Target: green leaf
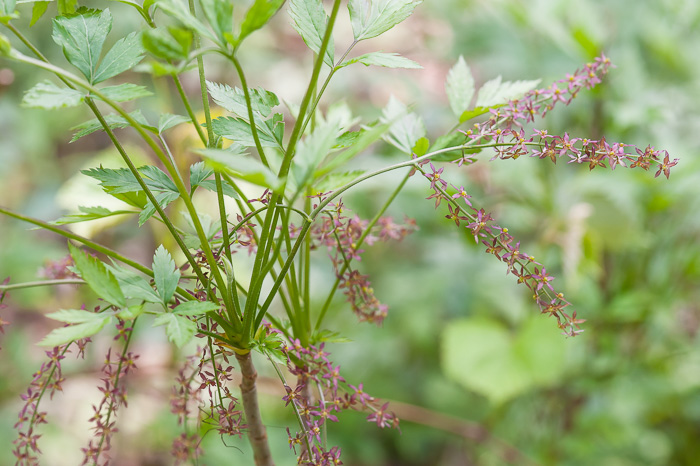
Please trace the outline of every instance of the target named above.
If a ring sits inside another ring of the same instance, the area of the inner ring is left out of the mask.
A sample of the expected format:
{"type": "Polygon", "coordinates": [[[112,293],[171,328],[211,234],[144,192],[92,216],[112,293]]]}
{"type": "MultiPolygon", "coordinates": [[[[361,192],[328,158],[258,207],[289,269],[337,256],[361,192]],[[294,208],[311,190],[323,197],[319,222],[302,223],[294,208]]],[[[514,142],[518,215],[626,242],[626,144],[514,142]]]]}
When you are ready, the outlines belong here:
{"type": "Polygon", "coordinates": [[[78,248],[69,243],[69,250],[76,267],[80,273],[81,277],[96,294],[109,303],[119,307],[124,307],[126,304],[125,298],[114,275],[106,269],[105,265],[96,258],[87,254],[78,248]]]}
{"type": "Polygon", "coordinates": [[[186,4],[178,0],[158,0],[155,5],[169,16],[177,20],[187,28],[200,35],[207,38],[216,43],[216,38],[205,25],[189,12],[189,10],[186,4]]]}
{"type": "Polygon", "coordinates": [[[419,69],[423,68],[421,65],[411,60],[394,53],[371,52],[348,60],[339,65],[337,69],[356,63],[361,63],[367,66],[372,65],[393,68],[419,69]]]}
{"type": "Polygon", "coordinates": [[[126,320],[132,320],[136,318],[142,314],[144,310],[144,304],[137,304],[135,305],[129,306],[125,308],[120,310],[116,315],[118,318],[126,320]]]}
{"type": "MultiPolygon", "coordinates": [[[[326,30],[328,18],[320,0],[290,0],[289,5],[289,13],[292,19],[292,25],[299,34],[310,49],[317,54],[319,53],[326,30]]],[[[324,63],[332,68],[334,65],[334,44],[332,34],[324,56],[324,63]]]]}
{"type": "Polygon", "coordinates": [[[378,124],[370,128],[362,130],[352,145],[348,148],[340,152],[327,162],[322,165],[313,175],[317,178],[328,173],[345,164],[366,149],[373,143],[382,138],[389,129],[391,124],[378,124]]]}
{"type": "Polygon", "coordinates": [[[16,0],[0,0],[0,23],[4,24],[8,24],[9,21],[18,17],[18,16],[15,12],[15,8],[16,0]]]}
{"type": "Polygon", "coordinates": [[[236,46],[242,42],[247,36],[267,23],[281,7],[285,0],[256,0],[247,12],[241,26],[241,30],[233,45],[236,46]]]}
{"type": "Polygon", "coordinates": [[[32,9],[32,14],[30,22],[30,27],[34,25],[44,14],[47,10],[48,6],[51,2],[47,1],[38,1],[34,3],[32,9]]]}
{"type": "Polygon", "coordinates": [[[407,107],[392,95],[387,105],[383,110],[382,122],[390,124],[390,128],[389,135],[384,137],[385,140],[407,154],[411,154],[412,150],[416,143],[420,138],[425,136],[426,131],[422,121],[416,114],[408,111],[407,107]]]}
{"type": "Polygon", "coordinates": [[[416,143],[413,149],[413,154],[414,152],[417,156],[421,156],[427,153],[427,151],[430,145],[429,139],[425,137],[421,137],[416,143]]]}
{"type": "Polygon", "coordinates": [[[355,170],[353,171],[335,173],[331,173],[323,178],[314,186],[314,190],[318,193],[333,191],[341,187],[365,173],[363,170],[355,170]]]}
{"type": "Polygon", "coordinates": [[[95,73],[104,42],[112,26],[112,17],[109,11],[79,9],[79,14],[71,16],[60,16],[53,19],[53,39],[63,50],[64,54],[70,63],[80,70],[90,83],[94,83],[95,73]]]}
{"type": "Polygon", "coordinates": [[[167,60],[183,60],[187,58],[192,43],[193,37],[190,31],[174,27],[168,27],[166,32],[164,28],[159,28],[147,30],[142,34],[142,44],[144,48],[155,56],[167,60]]]}
{"type": "Polygon", "coordinates": [[[146,87],[130,83],[124,83],[118,85],[105,87],[99,90],[102,93],[109,99],[118,102],[122,102],[134,100],[143,97],[151,96],[152,94],[146,87]]]}
{"type": "MultiPolygon", "coordinates": [[[[222,180],[222,188],[223,194],[234,199],[239,199],[240,197],[234,189],[226,180],[222,180]]],[[[218,192],[215,180],[204,180],[198,185],[203,188],[213,192],[218,192]]]]}
{"type": "Polygon", "coordinates": [[[194,336],[197,330],[196,323],[183,316],[177,315],[170,313],[164,313],[157,316],[154,322],[154,326],[167,325],[166,330],[166,334],[169,340],[174,343],[180,348],[189,342],[194,336]]]}
{"type": "Polygon", "coordinates": [[[448,73],[445,86],[451,109],[456,116],[461,117],[466,110],[470,108],[470,104],[475,91],[474,80],[469,67],[461,54],[456,64],[452,67],[448,73]]]}
{"type": "MultiPolygon", "coordinates": [[[[232,88],[228,85],[207,81],[207,89],[213,100],[220,106],[243,119],[248,120],[248,112],[244,92],[241,88],[232,88]]],[[[249,89],[250,93],[251,105],[254,113],[257,113],[260,118],[266,118],[271,114],[272,108],[280,104],[278,97],[273,93],[261,88],[257,89],[249,89]]],[[[256,120],[256,124],[261,125],[256,120]]]]}
{"type": "MultiPolygon", "coordinates": [[[[71,309],[72,310],[62,310],[55,312],[46,314],[46,317],[65,323],[73,324],[77,324],[96,321],[105,319],[106,313],[97,313],[92,311],[71,309]]],[[[108,316],[113,315],[109,313],[108,316]]]]}
{"type": "Polygon", "coordinates": [[[174,294],[181,276],[180,271],[176,268],[175,263],[167,250],[161,244],[154,254],[153,265],[154,279],[157,291],[161,298],[163,304],[167,304],[174,294]]]}
{"type": "Polygon", "coordinates": [[[195,316],[219,309],[218,305],[212,302],[190,301],[186,301],[176,307],[173,311],[176,315],[191,316],[195,316]]]}
{"type": "Polygon", "coordinates": [[[470,110],[466,110],[461,114],[459,120],[461,124],[476,117],[488,113],[490,109],[499,106],[486,107],[478,106],[470,110]]]}
{"type": "MultiPolygon", "coordinates": [[[[167,191],[165,192],[157,192],[153,194],[159,206],[164,209],[171,203],[179,198],[179,193],[167,191]]],[[[138,225],[141,226],[151,217],[156,213],[156,209],[152,202],[151,203],[150,198],[146,203],[145,207],[139,215],[138,225]]]]}
{"type": "Polygon", "coordinates": [[[80,213],[67,215],[56,220],[52,223],[59,225],[76,223],[99,219],[117,215],[128,214],[134,214],[134,211],[122,210],[112,211],[104,207],[97,206],[92,207],[78,206],[80,213]]]}
{"type": "Polygon", "coordinates": [[[125,296],[128,298],[138,299],[152,303],[162,303],[161,298],[144,277],[132,271],[117,265],[107,265],[108,270],[110,270],[116,278],[125,296]]]}
{"type": "Polygon", "coordinates": [[[26,107],[35,108],[53,109],[77,106],[84,100],[85,95],[80,91],[73,89],[59,87],[49,81],[44,81],[37,84],[26,92],[22,101],[22,105],[26,107]]]}
{"type": "Polygon", "coordinates": [[[58,14],[62,16],[76,13],[77,4],[77,0],[58,0],[57,4],[58,14]]]}
{"type": "Polygon", "coordinates": [[[111,319],[111,315],[109,316],[100,318],[100,319],[66,327],[59,328],[54,330],[38,343],[39,346],[54,347],[64,345],[76,340],[89,337],[98,333],[111,319]]]}
{"type": "Polygon", "coordinates": [[[539,84],[540,80],[522,81],[509,82],[511,81],[501,82],[501,76],[498,77],[485,83],[479,90],[476,103],[476,107],[489,107],[504,104],[511,100],[519,98],[525,93],[534,88],[539,84]]]}
{"type": "Polygon", "coordinates": [[[276,190],[282,186],[282,181],[268,168],[259,161],[243,154],[241,147],[234,147],[230,150],[208,149],[203,149],[196,151],[204,157],[208,165],[216,171],[221,171],[226,172],[234,177],[245,180],[254,184],[276,190]]]}
{"type": "MultiPolygon", "coordinates": [[[[240,118],[228,117],[220,117],[212,120],[212,129],[215,134],[235,142],[246,147],[253,147],[256,145],[253,137],[251,128],[249,123],[240,118]]],[[[259,141],[263,147],[278,147],[279,143],[275,138],[267,132],[258,132],[259,141]]]]}
{"type": "Polygon", "coordinates": [[[103,58],[95,74],[93,81],[94,84],[101,82],[132,68],[143,59],[145,50],[142,45],[141,33],[133,32],[130,34],[116,42],[116,43],[103,58]]]}
{"type": "MultiPolygon", "coordinates": [[[[77,130],[70,142],[73,142],[96,131],[104,129],[100,121],[96,119],[93,119],[71,128],[73,130],[77,130]]],[[[115,114],[103,116],[105,121],[111,129],[117,129],[129,127],[130,125],[121,115],[115,114]]],[[[140,110],[137,110],[128,114],[144,127],[148,127],[148,123],[143,116],[140,110]]],[[[132,181],[136,181],[134,177],[132,181]]]]}
{"type": "Polygon", "coordinates": [[[195,186],[199,186],[202,182],[208,178],[213,174],[213,170],[205,166],[204,162],[200,161],[190,166],[190,186],[194,188],[195,186]]]}
{"type": "Polygon", "coordinates": [[[414,9],[422,1],[406,0],[373,0],[370,5],[369,0],[350,0],[348,6],[355,40],[359,41],[369,39],[377,36],[387,31],[410,16],[414,9]]]}
{"type": "Polygon", "coordinates": [[[565,369],[565,359],[566,341],[549,321],[539,316],[529,319],[515,335],[496,320],[481,318],[471,318],[454,321],[444,330],[441,351],[442,366],[447,376],[466,387],[489,398],[492,402],[500,404],[533,388],[550,385],[560,379],[565,369]]]}
{"type": "Polygon", "coordinates": [[[233,2],[229,1],[215,0],[200,0],[200,4],[204,13],[209,23],[217,36],[218,36],[222,43],[225,43],[225,36],[231,34],[233,29],[233,2]]]}
{"type": "Polygon", "coordinates": [[[165,114],[161,114],[158,125],[158,133],[161,134],[167,130],[175,126],[185,123],[191,122],[191,118],[180,115],[176,115],[167,113],[165,114]]]}
{"type": "Polygon", "coordinates": [[[330,151],[335,144],[339,131],[338,125],[333,123],[320,125],[308,136],[299,142],[293,162],[292,171],[298,187],[307,186],[311,181],[315,170],[330,151]]]}

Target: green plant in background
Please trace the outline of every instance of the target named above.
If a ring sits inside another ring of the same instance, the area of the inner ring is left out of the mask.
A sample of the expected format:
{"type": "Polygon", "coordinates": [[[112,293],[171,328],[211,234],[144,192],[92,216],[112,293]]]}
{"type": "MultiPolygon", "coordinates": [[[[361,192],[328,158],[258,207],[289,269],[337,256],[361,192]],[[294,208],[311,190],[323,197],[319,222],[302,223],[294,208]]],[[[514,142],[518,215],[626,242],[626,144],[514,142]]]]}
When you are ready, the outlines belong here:
{"type": "MultiPolygon", "coordinates": [[[[33,56],[22,53],[4,36],[0,36],[0,53],[9,60],[51,73],[61,82],[43,81],[27,91],[22,104],[51,110],[85,104],[96,118],[77,126],[73,140],[104,130],[127,168],[94,167],[81,173],[98,181],[105,192],[125,203],[121,210],[89,205],[50,224],[0,207],[0,212],[69,238],[70,262],[47,281],[2,286],[2,292],[27,286],[84,283],[102,300],[96,308],[60,310],[47,316],[66,325],[51,332],[39,343],[52,349],[23,398],[14,453],[19,464],[33,463],[39,451],[37,427],[46,421],[39,402],[62,387],[61,359],[73,344],[81,355],[92,337],[108,325],[117,329],[115,349],[109,351],[103,369],[102,401],[94,409],[95,438],[83,449],[86,464],[107,462],[118,408],[126,404],[125,377],[135,370],[137,355],[130,350],[134,328],[145,321],[164,328],[169,340],[181,348],[196,338],[201,347],[179,372],[176,400],[171,404],[184,430],[172,446],[178,461],[199,458],[201,437],[211,428],[225,436],[247,435],[257,464],[273,464],[265,426],[259,410],[253,352],[265,354],[287,392],[283,400],[294,411],[299,431],[288,430],[290,444],[302,464],[340,464],[340,448],[328,444],[326,430],[342,408],[371,411],[367,419],[381,427],[398,427],[398,418],[382,403],[346,381],[323,348],[343,331],[334,327],[328,311],[339,289],[360,321],[381,324],[388,310],[375,296],[367,277],[356,266],[364,247],[378,240],[400,240],[416,228],[409,219],[401,226],[383,215],[414,173],[426,178],[436,207],[447,205],[447,218],[463,228],[529,290],[542,313],[554,317],[564,335],[578,335],[582,321],[554,286],[545,266],[521,250],[520,243],[483,208],[474,206],[467,188],[448,184],[439,161],[470,166],[484,149],[493,149],[493,159],[515,159],[526,156],[598,167],[651,169],[666,176],[677,162],[665,151],[596,139],[554,135],[525,127],[560,104],[569,104],[581,90],[597,85],[612,65],[604,55],[548,87],[536,88],[540,81],[488,81],[477,91],[468,65],[461,57],[447,76],[446,88],[456,126],[430,142],[420,117],[392,97],[377,122],[359,124],[346,105],[322,102],[322,98],[333,76],[356,63],[395,68],[419,68],[419,64],[393,53],[374,52],[349,57],[357,43],[379,36],[406,19],[420,2],[406,0],[348,1],[353,42],[337,59],[332,35],[342,2],[335,0],[327,12],[320,0],[293,0],[287,5],[293,27],[315,55],[309,83],[300,104],[288,104],[288,115],[275,110],[281,103],[273,92],[248,85],[239,52],[250,35],[267,24],[284,2],[258,0],[240,13],[232,2],[205,0],[187,6],[175,0],[128,2],[144,20],[144,31],[128,34],[103,51],[114,20],[109,10],[88,9],[71,2],[59,2],[51,36],[79,75],[49,62],[13,23],[19,18],[13,1],[3,0],[0,20],[33,56]],[[184,261],[179,267],[164,246],[156,248],[150,268],[59,225],[134,214],[136,223],[161,222],[184,261]],[[139,110],[128,112],[124,104],[152,94],[146,87],[132,83],[104,84],[136,67],[155,76],[171,78],[186,115],[164,113],[151,122],[139,110]],[[397,169],[406,173],[369,221],[349,216],[340,195],[368,180],[397,169]],[[347,170],[348,164],[382,138],[404,155],[404,160],[375,170],[347,170]],[[336,278],[320,306],[311,299],[316,290],[311,275],[311,252],[326,249],[336,278]],[[188,166],[171,147],[168,129],[191,124],[202,146],[188,148],[204,160],[188,166]],[[149,164],[138,166],[113,129],[132,127],[155,159],[149,164]],[[240,87],[208,81],[203,56],[220,56],[236,73],[240,87]],[[203,214],[193,198],[201,190],[216,192],[218,219],[203,214]],[[179,76],[194,67],[199,73],[199,93],[188,96],[179,76]],[[232,356],[241,375],[240,402],[231,390],[232,356]],[[237,263],[233,255],[246,251],[254,260],[249,270],[237,263]],[[229,115],[213,118],[209,97],[229,115]],[[185,206],[180,218],[167,208],[171,205],[185,206]],[[193,110],[193,100],[201,101],[202,118],[193,110]],[[482,121],[460,131],[462,125],[479,116],[482,121]],[[189,400],[201,400],[201,410],[194,411],[189,400]],[[108,261],[76,247],[81,243],[108,261]],[[250,184],[257,188],[255,200],[249,197],[250,184]],[[282,308],[284,319],[272,309],[282,308]]],[[[523,362],[510,346],[531,350],[526,330],[512,343],[504,330],[472,321],[458,333],[473,335],[470,344],[449,355],[483,361],[483,371],[500,371],[513,385],[492,396],[505,399],[533,381],[521,375],[523,362]],[[495,367],[487,360],[496,353],[499,362],[495,367]]],[[[48,2],[33,3],[31,25],[46,12],[48,2]]],[[[494,392],[468,375],[464,383],[478,391],[494,392]]]]}

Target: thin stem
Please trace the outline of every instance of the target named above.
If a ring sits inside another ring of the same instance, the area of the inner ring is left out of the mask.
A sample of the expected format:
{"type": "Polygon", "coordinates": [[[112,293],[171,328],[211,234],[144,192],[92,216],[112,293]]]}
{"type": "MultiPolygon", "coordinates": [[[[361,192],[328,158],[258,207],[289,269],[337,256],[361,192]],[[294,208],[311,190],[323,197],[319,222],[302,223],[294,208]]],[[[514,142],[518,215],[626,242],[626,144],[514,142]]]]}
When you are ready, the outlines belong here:
{"type": "MultiPolygon", "coordinates": [[[[205,147],[208,145],[207,138],[197,120],[188,98],[183,88],[178,75],[174,73],[171,76],[175,84],[181,99],[196,131],[197,131],[199,137],[205,147]]],[[[207,126],[208,127],[212,126],[209,123],[207,126]]]]}
{"type": "Polygon", "coordinates": [[[231,54],[230,59],[236,69],[244,94],[251,131],[260,159],[265,166],[269,168],[269,164],[264,153],[264,151],[260,141],[256,123],[252,107],[252,103],[248,86],[243,70],[235,54],[231,54]]]}
{"type": "Polygon", "coordinates": [[[36,287],[49,286],[56,286],[66,284],[82,285],[87,283],[81,279],[57,279],[53,280],[38,281],[28,282],[13,284],[4,285],[0,284],[0,291],[9,291],[17,289],[23,289],[36,287]]]}

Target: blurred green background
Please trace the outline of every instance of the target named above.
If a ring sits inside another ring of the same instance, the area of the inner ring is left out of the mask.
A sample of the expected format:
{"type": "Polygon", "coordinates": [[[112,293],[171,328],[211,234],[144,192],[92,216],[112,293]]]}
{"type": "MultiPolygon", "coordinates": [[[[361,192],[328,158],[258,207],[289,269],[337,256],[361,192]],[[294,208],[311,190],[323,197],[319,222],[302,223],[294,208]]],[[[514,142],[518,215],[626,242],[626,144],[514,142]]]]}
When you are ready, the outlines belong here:
{"type": "MultiPolygon", "coordinates": [[[[668,181],[638,170],[606,171],[529,159],[489,162],[486,152],[469,168],[445,167],[445,178],[456,186],[465,185],[475,204],[491,212],[556,278],[555,283],[586,322],[581,338],[564,339],[553,320],[540,316],[528,295],[482,247],[433,208],[426,181],[414,177],[389,212],[398,221],[405,215],[415,218],[421,230],[397,244],[377,244],[366,252],[360,269],[371,276],[377,296],[391,308],[382,329],[358,323],[340,299],[334,306],[331,326],[353,341],[328,346],[349,384],[362,383],[371,395],[395,401],[394,409],[402,419],[401,430],[379,430],[358,413],[346,413],[329,430],[329,443],[342,446],[345,465],[697,465],[700,457],[700,245],[700,163],[698,153],[700,77],[700,3],[693,1],[444,0],[422,4],[405,23],[357,51],[398,52],[424,65],[424,70],[347,69],[328,90],[326,103],[341,97],[359,114],[373,120],[392,93],[415,108],[433,138],[453,125],[444,90],[445,75],[460,54],[469,62],[478,85],[501,74],[507,80],[543,78],[543,85],[569,74],[603,50],[617,66],[597,90],[581,93],[571,106],[551,113],[536,128],[665,149],[681,160],[668,181]]],[[[0,197],[2,205],[43,219],[55,219],[87,198],[71,179],[78,170],[115,158],[102,134],[69,145],[70,128],[89,118],[83,109],[48,112],[19,108],[22,92],[48,76],[0,61],[0,197]]],[[[159,329],[141,328],[136,341],[139,369],[130,382],[129,408],[120,414],[113,464],[171,465],[170,444],[179,431],[168,409],[170,386],[179,361],[159,329]]],[[[41,363],[42,351],[33,346],[52,326],[41,314],[83,302],[74,288],[12,293],[2,318],[11,322],[0,342],[0,464],[12,464],[11,445],[20,395],[41,363]]],[[[88,433],[89,404],[98,402],[97,373],[110,337],[99,338],[84,362],[67,362],[65,391],[54,398],[40,444],[46,465],[78,464],[88,433]]],[[[310,54],[294,34],[283,9],[269,31],[257,33],[243,58],[251,85],[266,87],[289,101],[298,101],[308,76],[310,54]]],[[[46,260],[65,256],[65,241],[8,218],[0,218],[0,279],[10,275],[13,282],[33,280],[46,260]]],[[[278,464],[294,464],[283,428],[294,420],[281,403],[273,372],[260,361],[265,414],[278,464]]],[[[163,231],[146,225],[139,231],[129,222],[94,236],[146,264],[163,231]]],[[[227,448],[213,432],[205,437],[203,464],[253,464],[245,439],[226,439],[227,448]]],[[[370,217],[398,180],[398,174],[378,178],[344,200],[360,216],[370,217]]],[[[63,60],[48,33],[48,16],[32,29],[33,40],[52,58],[63,60]]],[[[373,167],[396,160],[394,149],[382,144],[356,162],[359,167],[373,167]]],[[[123,4],[104,2],[115,14],[115,30],[129,31],[137,20],[123,4]]],[[[315,266],[321,305],[323,286],[335,277],[321,253],[315,266]]],[[[139,104],[147,116],[170,104],[165,92],[139,104]]],[[[212,79],[234,85],[233,71],[211,60],[212,79]]],[[[335,38],[339,52],[352,35],[344,15],[335,38]]],[[[193,73],[184,81],[191,91],[197,87],[193,73]]],[[[131,77],[154,86],[145,74],[131,77]]],[[[156,90],[167,90],[165,81],[156,81],[156,90]]]]}

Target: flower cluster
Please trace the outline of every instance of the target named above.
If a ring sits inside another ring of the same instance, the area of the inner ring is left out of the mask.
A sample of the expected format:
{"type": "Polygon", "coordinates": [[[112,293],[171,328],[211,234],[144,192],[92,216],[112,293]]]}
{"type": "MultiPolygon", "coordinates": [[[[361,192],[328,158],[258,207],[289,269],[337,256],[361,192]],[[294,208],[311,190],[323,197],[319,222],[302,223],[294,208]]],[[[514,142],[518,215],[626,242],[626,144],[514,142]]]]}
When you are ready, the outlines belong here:
{"type": "MultiPolygon", "coordinates": [[[[41,435],[37,434],[35,430],[37,426],[47,423],[45,411],[40,411],[40,404],[47,391],[51,399],[57,391],[62,391],[62,385],[64,378],[62,374],[61,361],[65,358],[65,354],[70,352],[69,345],[57,346],[46,352],[48,360],[42,364],[39,370],[33,374],[33,378],[25,394],[20,395],[24,403],[18,415],[18,420],[14,426],[18,433],[18,438],[13,441],[13,454],[17,460],[16,465],[23,465],[38,464],[37,454],[42,454],[37,444],[41,435]]],[[[77,357],[84,357],[84,348],[91,340],[87,338],[73,342],[78,348],[77,357]]],[[[4,297],[0,294],[0,303],[4,297]]]]}
{"type": "Polygon", "coordinates": [[[345,207],[341,201],[334,204],[329,204],[329,208],[325,211],[326,215],[313,226],[310,232],[313,244],[311,248],[326,247],[339,283],[338,288],[342,289],[347,301],[360,321],[381,324],[387,314],[388,307],[377,299],[367,275],[362,274],[351,266],[351,261],[360,261],[364,250],[360,248],[363,243],[371,245],[377,241],[400,240],[417,229],[413,219],[406,219],[404,224],[396,224],[391,217],[380,217],[373,226],[367,221],[361,219],[356,215],[352,217],[345,215],[345,207]]]}
{"type": "Polygon", "coordinates": [[[44,265],[39,271],[39,275],[51,279],[79,278],[76,274],[70,270],[70,267],[74,265],[73,259],[69,254],[64,257],[56,260],[47,260],[44,265]]]}
{"type": "MultiPolygon", "coordinates": [[[[516,159],[523,155],[550,160],[555,163],[562,157],[567,157],[569,163],[588,164],[590,170],[599,167],[606,168],[606,161],[613,170],[618,166],[648,170],[652,163],[658,164],[657,177],[662,173],[668,178],[672,167],[678,163],[678,159],[671,160],[667,152],[656,150],[651,146],[641,149],[631,144],[607,142],[605,138],[598,140],[583,138],[570,138],[568,134],[561,136],[548,135],[546,131],[535,130],[532,134],[526,134],[522,124],[534,122],[536,116],[543,117],[560,102],[567,106],[576,96],[582,88],[591,88],[599,83],[612,65],[608,57],[601,55],[596,60],[544,89],[536,89],[526,93],[522,99],[510,101],[506,106],[491,110],[491,117],[483,123],[475,124],[473,128],[463,132],[471,141],[465,145],[491,146],[495,151],[494,159],[516,159]]],[[[460,165],[473,160],[466,155],[455,162],[460,165]]]]}
{"type": "Polygon", "coordinates": [[[298,464],[326,466],[342,464],[340,458],[341,450],[336,445],[328,450],[325,444],[324,432],[327,422],[338,422],[337,414],[342,410],[352,409],[373,411],[366,419],[382,428],[399,426],[399,420],[392,412],[388,411],[388,402],[377,408],[375,404],[376,400],[364,392],[362,383],[358,386],[348,385],[345,379],[340,373],[340,366],[334,365],[329,359],[330,354],[324,350],[325,343],[315,346],[303,347],[299,340],[295,340],[289,345],[283,345],[282,350],[288,359],[288,369],[298,379],[295,389],[284,383],[286,394],[283,398],[287,405],[292,405],[297,415],[302,430],[293,435],[287,428],[290,446],[296,453],[299,448],[298,464]]]}
{"type": "Polygon", "coordinates": [[[519,283],[526,285],[533,293],[533,297],[543,314],[554,316],[557,320],[559,328],[568,336],[574,336],[582,332],[579,326],[584,320],[576,318],[576,312],[569,314],[563,310],[570,305],[561,293],[555,291],[551,283],[554,279],[540,263],[535,261],[534,257],[521,251],[520,242],[516,242],[513,236],[509,234],[509,230],[494,223],[493,217],[483,209],[478,209],[472,205],[464,188],[460,187],[454,195],[449,195],[446,190],[448,183],[441,178],[442,168],[436,169],[431,162],[429,171],[419,166],[417,168],[431,183],[432,194],[427,199],[436,199],[436,209],[444,199],[448,205],[449,214],[445,216],[458,226],[462,225],[477,242],[481,241],[487,252],[506,264],[507,272],[516,276],[519,283]]]}
{"type": "Polygon", "coordinates": [[[95,425],[95,438],[89,441],[88,446],[81,449],[84,454],[83,464],[97,464],[102,460],[108,462],[110,458],[106,452],[111,449],[111,441],[113,434],[117,432],[115,417],[119,407],[123,405],[127,408],[127,401],[125,381],[125,377],[131,370],[136,368],[135,361],[139,356],[127,350],[133,329],[129,327],[125,327],[123,321],[119,321],[121,327],[115,339],[125,338],[125,343],[121,353],[117,358],[112,359],[112,348],[108,349],[102,369],[102,386],[98,387],[103,396],[99,404],[93,407],[94,415],[88,420],[95,425]]]}

